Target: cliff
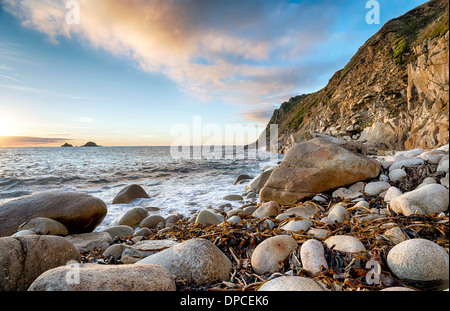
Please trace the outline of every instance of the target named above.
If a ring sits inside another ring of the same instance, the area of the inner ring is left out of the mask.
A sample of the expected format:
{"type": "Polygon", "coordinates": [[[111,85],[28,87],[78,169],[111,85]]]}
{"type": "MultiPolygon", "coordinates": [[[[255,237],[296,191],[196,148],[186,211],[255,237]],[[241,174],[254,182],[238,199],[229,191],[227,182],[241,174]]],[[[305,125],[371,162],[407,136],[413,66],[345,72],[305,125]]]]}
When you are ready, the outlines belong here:
{"type": "Polygon", "coordinates": [[[419,148],[430,149],[449,143],[449,12],[449,0],[434,0],[424,4],[401,16],[388,22],[362,46],[346,66],[334,74],[327,86],[315,93],[293,97],[274,112],[267,128],[272,124],[279,124],[279,152],[284,153],[295,143],[308,139],[316,133],[329,135],[360,143],[367,142],[381,149],[406,149],[419,148]]]}

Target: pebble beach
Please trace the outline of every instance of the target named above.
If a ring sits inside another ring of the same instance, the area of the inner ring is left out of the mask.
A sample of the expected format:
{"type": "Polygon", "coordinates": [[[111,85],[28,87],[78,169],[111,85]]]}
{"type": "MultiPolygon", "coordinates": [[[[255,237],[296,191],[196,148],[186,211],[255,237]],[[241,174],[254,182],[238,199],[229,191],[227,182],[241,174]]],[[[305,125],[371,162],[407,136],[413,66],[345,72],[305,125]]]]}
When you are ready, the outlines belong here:
{"type": "MultiPolygon", "coordinates": [[[[262,188],[269,186],[274,175],[290,159],[289,153],[279,165],[267,168],[257,176],[236,176],[236,182],[246,187],[241,195],[231,194],[223,198],[231,203],[203,209],[192,215],[172,214],[163,218],[159,213],[161,207],[134,207],[127,210],[104,228],[96,229],[107,213],[107,207],[101,200],[87,195],[51,191],[5,202],[0,205],[0,221],[3,231],[0,240],[1,268],[0,289],[5,290],[50,290],[73,291],[99,290],[112,291],[154,290],[159,291],[406,291],[448,290],[449,276],[449,200],[448,145],[437,149],[381,152],[377,155],[357,155],[378,163],[379,170],[376,177],[314,194],[294,204],[283,204],[276,201],[262,201],[260,195],[262,188]],[[23,204],[31,205],[40,202],[58,205],[60,216],[51,208],[24,216],[30,218],[14,227],[8,213],[18,212],[23,204]],[[80,282],[68,282],[66,276],[77,272],[80,282]],[[44,250],[52,252],[51,261],[44,250]],[[85,215],[73,212],[77,208],[85,215]]],[[[149,197],[143,186],[133,185],[124,188],[112,199],[114,205],[149,197]]]]}

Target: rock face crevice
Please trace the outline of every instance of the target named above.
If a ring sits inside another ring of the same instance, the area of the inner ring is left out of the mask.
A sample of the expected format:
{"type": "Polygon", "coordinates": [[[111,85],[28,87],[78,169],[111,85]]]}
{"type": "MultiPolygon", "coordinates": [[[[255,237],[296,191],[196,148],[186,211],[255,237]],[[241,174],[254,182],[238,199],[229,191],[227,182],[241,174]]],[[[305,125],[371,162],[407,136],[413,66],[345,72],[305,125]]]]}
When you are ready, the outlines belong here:
{"type": "Polygon", "coordinates": [[[285,153],[293,144],[311,139],[311,134],[326,134],[352,141],[370,143],[380,149],[393,149],[397,150],[418,148],[431,149],[447,144],[449,140],[449,61],[448,0],[432,0],[399,17],[388,22],[360,48],[344,69],[335,73],[325,88],[314,93],[293,97],[275,111],[263,136],[267,135],[270,124],[279,124],[278,144],[280,153],[285,153]]]}

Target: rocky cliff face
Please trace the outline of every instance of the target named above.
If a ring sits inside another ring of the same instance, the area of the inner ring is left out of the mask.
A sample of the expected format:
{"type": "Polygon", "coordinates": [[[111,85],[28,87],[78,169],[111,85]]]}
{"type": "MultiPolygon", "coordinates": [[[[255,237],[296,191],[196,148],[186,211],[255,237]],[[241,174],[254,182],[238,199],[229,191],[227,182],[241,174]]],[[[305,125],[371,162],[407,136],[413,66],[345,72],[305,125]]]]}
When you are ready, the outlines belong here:
{"type": "Polygon", "coordinates": [[[380,149],[406,149],[419,148],[430,149],[449,143],[449,30],[448,0],[433,0],[385,24],[380,31],[367,41],[358,51],[345,68],[337,72],[330,80],[327,86],[318,92],[292,98],[275,111],[270,124],[279,124],[279,152],[284,153],[295,143],[308,139],[316,132],[355,141],[370,143],[380,149]]]}

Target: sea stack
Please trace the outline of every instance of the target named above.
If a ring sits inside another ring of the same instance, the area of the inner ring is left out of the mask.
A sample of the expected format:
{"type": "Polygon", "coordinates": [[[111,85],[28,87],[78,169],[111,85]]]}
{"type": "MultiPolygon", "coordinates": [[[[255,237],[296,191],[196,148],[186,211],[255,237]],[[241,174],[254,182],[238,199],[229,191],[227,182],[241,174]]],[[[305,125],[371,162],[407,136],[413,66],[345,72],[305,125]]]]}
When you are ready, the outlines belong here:
{"type": "Polygon", "coordinates": [[[81,147],[101,147],[99,146],[94,142],[87,142],[86,144],[81,147]]]}

